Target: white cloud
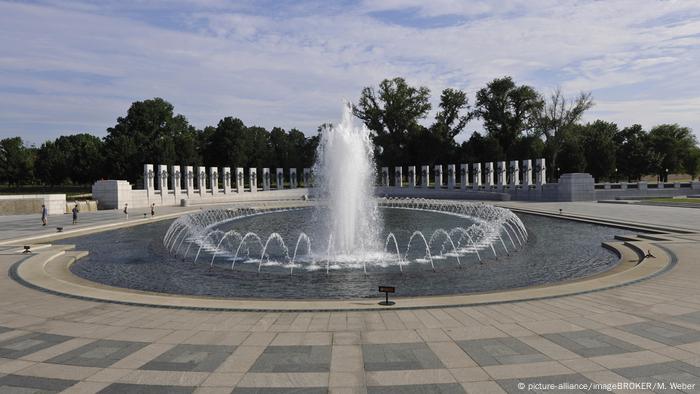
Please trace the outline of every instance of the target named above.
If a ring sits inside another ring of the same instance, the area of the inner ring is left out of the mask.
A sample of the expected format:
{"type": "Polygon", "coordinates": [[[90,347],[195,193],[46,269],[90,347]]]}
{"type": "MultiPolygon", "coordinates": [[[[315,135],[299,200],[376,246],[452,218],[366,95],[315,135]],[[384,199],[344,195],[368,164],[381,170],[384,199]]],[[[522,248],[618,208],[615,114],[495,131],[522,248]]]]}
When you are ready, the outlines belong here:
{"type": "Polygon", "coordinates": [[[158,96],[170,101],[198,127],[214,124],[223,116],[238,116],[248,124],[299,128],[312,133],[318,124],[338,119],[343,99],[355,100],[363,86],[375,85],[384,78],[404,76],[412,83],[431,87],[435,104],[441,89],[450,86],[468,90],[469,95],[493,78],[508,74],[545,92],[559,85],[569,94],[591,90],[598,104],[590,115],[611,116],[623,125],[640,122],[647,126],[672,120],[700,130],[695,104],[700,81],[700,46],[700,18],[700,6],[691,2],[622,1],[618,2],[557,2],[553,1],[491,2],[467,2],[446,0],[435,2],[368,2],[341,10],[296,3],[293,10],[261,9],[255,4],[181,0],[176,2],[137,2],[101,4],[100,8],[80,2],[33,5],[0,2],[0,132],[0,137],[18,134],[31,135],[35,143],[65,132],[89,130],[101,135],[133,101],[158,96]],[[371,12],[408,10],[421,18],[449,15],[463,15],[465,23],[429,29],[375,18],[371,12]],[[150,23],[147,14],[160,11],[172,16],[173,24],[150,23]],[[664,15],[692,15],[662,23],[664,15]]]}

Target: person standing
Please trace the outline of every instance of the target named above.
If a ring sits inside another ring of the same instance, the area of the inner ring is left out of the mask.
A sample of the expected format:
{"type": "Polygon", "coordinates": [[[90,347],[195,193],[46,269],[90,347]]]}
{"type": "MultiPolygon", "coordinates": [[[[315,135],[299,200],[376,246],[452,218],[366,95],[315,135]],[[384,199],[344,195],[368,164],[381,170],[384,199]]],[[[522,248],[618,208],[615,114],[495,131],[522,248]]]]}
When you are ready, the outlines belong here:
{"type": "Polygon", "coordinates": [[[72,224],[77,224],[78,218],[79,208],[77,203],[75,203],[75,205],[72,210],[72,224]]]}
{"type": "Polygon", "coordinates": [[[155,213],[155,203],[152,203],[150,213],[151,213],[151,217],[154,217],[155,213]]]}
{"type": "Polygon", "coordinates": [[[44,204],[42,204],[42,213],[41,215],[42,225],[45,226],[48,224],[48,210],[44,204]]]}
{"type": "Polygon", "coordinates": [[[128,203],[125,203],[123,211],[124,215],[125,213],[126,219],[127,221],[128,219],[128,203]]]}

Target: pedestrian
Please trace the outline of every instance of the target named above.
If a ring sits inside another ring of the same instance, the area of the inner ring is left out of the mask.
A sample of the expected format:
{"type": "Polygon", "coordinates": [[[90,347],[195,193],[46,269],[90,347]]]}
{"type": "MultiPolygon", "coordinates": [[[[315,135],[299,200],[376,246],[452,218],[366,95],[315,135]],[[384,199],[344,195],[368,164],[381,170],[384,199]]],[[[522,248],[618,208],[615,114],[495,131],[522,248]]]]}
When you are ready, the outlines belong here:
{"type": "Polygon", "coordinates": [[[48,224],[48,210],[44,204],[42,204],[42,213],[41,215],[42,225],[45,226],[48,224]]]}
{"type": "Polygon", "coordinates": [[[155,214],[155,203],[152,203],[150,213],[152,218],[155,214]]]}
{"type": "Polygon", "coordinates": [[[125,213],[126,219],[127,221],[128,219],[128,203],[125,203],[123,211],[124,215],[125,213]]]}
{"type": "Polygon", "coordinates": [[[78,220],[78,216],[79,210],[78,203],[76,202],[74,207],[72,209],[72,224],[76,225],[78,220]]]}

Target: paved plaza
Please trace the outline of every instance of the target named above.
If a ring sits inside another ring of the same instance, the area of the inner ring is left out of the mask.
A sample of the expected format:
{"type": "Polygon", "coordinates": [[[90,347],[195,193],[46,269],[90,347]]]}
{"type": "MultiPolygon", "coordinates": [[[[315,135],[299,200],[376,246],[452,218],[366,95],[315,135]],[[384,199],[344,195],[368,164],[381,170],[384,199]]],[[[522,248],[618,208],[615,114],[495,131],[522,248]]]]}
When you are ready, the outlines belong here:
{"type": "MultiPolygon", "coordinates": [[[[26,287],[9,277],[10,266],[26,258],[19,253],[20,242],[0,247],[0,393],[292,393],[466,393],[585,392],[700,392],[700,235],[689,232],[665,235],[664,241],[650,241],[670,255],[675,264],[669,271],[634,284],[569,296],[527,301],[470,306],[400,310],[329,312],[232,312],[132,306],[64,297],[26,287]]],[[[566,214],[700,231],[700,210],[679,208],[587,203],[509,203],[505,206],[566,214]]],[[[55,225],[64,224],[67,232],[125,222],[118,211],[82,214],[81,224],[71,229],[68,216],[49,219],[52,228],[42,228],[37,217],[0,217],[0,238],[6,240],[55,234],[55,225]]],[[[159,219],[178,214],[191,208],[164,208],[158,212],[159,219]]],[[[132,222],[143,212],[134,212],[132,222]]]]}

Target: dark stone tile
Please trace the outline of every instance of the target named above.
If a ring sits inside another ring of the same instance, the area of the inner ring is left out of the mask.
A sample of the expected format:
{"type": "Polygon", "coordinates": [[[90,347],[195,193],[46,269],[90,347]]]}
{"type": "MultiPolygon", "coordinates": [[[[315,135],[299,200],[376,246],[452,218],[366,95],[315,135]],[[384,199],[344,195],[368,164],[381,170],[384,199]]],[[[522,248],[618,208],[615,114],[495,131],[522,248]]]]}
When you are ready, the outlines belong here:
{"type": "Polygon", "coordinates": [[[5,327],[1,326],[0,327],[0,334],[11,331],[13,330],[10,328],[5,327]]]}
{"type": "Polygon", "coordinates": [[[684,321],[697,324],[700,324],[700,312],[694,312],[692,313],[675,316],[675,318],[684,321]]]}
{"type": "Polygon", "coordinates": [[[635,345],[629,343],[593,330],[578,331],[552,334],[541,335],[551,341],[583,357],[591,357],[645,350],[635,345]]]}
{"type": "Polygon", "coordinates": [[[531,392],[540,393],[587,393],[606,394],[610,392],[602,390],[589,389],[594,382],[579,374],[568,374],[566,375],[559,375],[517,379],[506,379],[497,381],[503,390],[511,394],[531,392]],[[528,385],[556,385],[554,389],[549,389],[542,387],[532,387],[528,385]],[[524,388],[519,388],[517,384],[525,384],[524,388]]]}
{"type": "Polygon", "coordinates": [[[147,343],[137,342],[106,340],[98,340],[81,347],[55,357],[47,361],[51,363],[81,366],[88,366],[104,368],[111,366],[111,365],[147,345],[147,343]]]}
{"type": "Polygon", "coordinates": [[[373,386],[367,387],[367,394],[422,394],[426,393],[431,394],[461,394],[465,392],[461,385],[455,383],[453,384],[434,384],[412,385],[390,386],[373,386]]]}
{"type": "Polygon", "coordinates": [[[189,394],[195,392],[195,387],[170,386],[156,385],[145,385],[133,384],[115,383],[106,387],[98,393],[107,394],[189,394]]]}
{"type": "Polygon", "coordinates": [[[487,339],[460,341],[456,342],[471,358],[481,366],[501,365],[547,361],[551,359],[525,343],[515,338],[495,338],[493,339],[487,339]]]}
{"type": "Polygon", "coordinates": [[[226,360],[235,350],[235,346],[203,345],[180,344],[176,346],[140,367],[139,369],[146,370],[181,371],[206,372],[212,372],[226,360]]]}
{"type": "Polygon", "coordinates": [[[647,321],[618,327],[623,330],[661,343],[672,346],[700,341],[700,331],[695,330],[669,323],[657,321],[647,321]]]}
{"type": "Polygon", "coordinates": [[[71,337],[50,334],[38,333],[30,333],[25,335],[0,342],[0,357],[5,358],[16,359],[35,352],[61,343],[71,339],[71,337]]]}
{"type": "Polygon", "coordinates": [[[616,373],[634,382],[649,382],[656,386],[651,389],[657,392],[670,392],[674,389],[671,384],[687,384],[694,385],[694,389],[679,389],[685,392],[697,392],[700,388],[700,368],[691,365],[680,361],[675,361],[663,363],[653,364],[635,367],[623,368],[612,370],[616,373]]]}
{"type": "Polygon", "coordinates": [[[72,386],[77,383],[77,381],[26,376],[16,375],[7,375],[0,378],[0,393],[10,393],[15,392],[20,393],[24,392],[29,393],[58,393],[72,386]]]}
{"type": "Polygon", "coordinates": [[[254,388],[236,387],[232,393],[235,394],[326,394],[328,391],[328,389],[324,387],[312,388],[254,388]]]}
{"type": "Polygon", "coordinates": [[[427,369],[446,368],[439,359],[425,343],[408,343],[406,344],[368,344],[362,345],[364,366],[366,371],[408,370],[417,369],[427,369]]]}
{"type": "Polygon", "coordinates": [[[268,346],[258,358],[251,368],[249,372],[326,372],[330,371],[331,351],[331,346],[268,346]]]}

